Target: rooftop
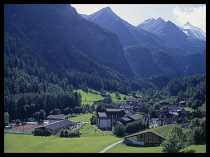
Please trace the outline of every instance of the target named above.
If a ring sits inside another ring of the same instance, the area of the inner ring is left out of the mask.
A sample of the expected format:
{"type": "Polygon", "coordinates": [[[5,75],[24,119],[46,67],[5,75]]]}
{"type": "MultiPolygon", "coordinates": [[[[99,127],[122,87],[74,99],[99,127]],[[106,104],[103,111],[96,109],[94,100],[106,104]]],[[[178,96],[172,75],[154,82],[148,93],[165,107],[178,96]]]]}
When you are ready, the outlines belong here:
{"type": "Polygon", "coordinates": [[[143,117],[137,115],[133,114],[134,115],[130,115],[127,117],[133,120],[138,120],[143,117]]]}
{"type": "Polygon", "coordinates": [[[108,112],[120,112],[126,110],[124,109],[107,109],[109,108],[105,109],[107,113],[108,112]]]}
{"type": "Polygon", "coordinates": [[[98,112],[98,116],[102,118],[108,117],[106,116],[108,115],[104,112],[98,112]]]}
{"type": "Polygon", "coordinates": [[[73,124],[73,122],[69,120],[65,119],[63,120],[54,122],[44,126],[36,127],[39,128],[44,128],[42,127],[48,128],[52,130],[53,130],[64,127],[65,126],[71,124],[73,124]]]}
{"type": "Polygon", "coordinates": [[[49,119],[58,119],[63,120],[68,116],[61,114],[57,115],[50,115],[46,118],[49,119]]]}

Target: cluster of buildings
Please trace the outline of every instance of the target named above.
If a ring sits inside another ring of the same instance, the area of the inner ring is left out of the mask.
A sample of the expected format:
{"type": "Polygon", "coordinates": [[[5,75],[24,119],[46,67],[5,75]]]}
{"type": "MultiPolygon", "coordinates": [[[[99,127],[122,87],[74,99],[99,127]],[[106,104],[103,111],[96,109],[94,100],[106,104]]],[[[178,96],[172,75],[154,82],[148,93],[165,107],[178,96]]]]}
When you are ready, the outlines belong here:
{"type": "Polygon", "coordinates": [[[74,125],[74,122],[67,119],[69,118],[65,115],[61,114],[57,115],[49,115],[47,118],[47,120],[48,124],[37,127],[35,128],[37,129],[41,129],[45,130],[47,127],[51,132],[51,134],[55,134],[59,132],[62,129],[67,129],[74,125]]]}

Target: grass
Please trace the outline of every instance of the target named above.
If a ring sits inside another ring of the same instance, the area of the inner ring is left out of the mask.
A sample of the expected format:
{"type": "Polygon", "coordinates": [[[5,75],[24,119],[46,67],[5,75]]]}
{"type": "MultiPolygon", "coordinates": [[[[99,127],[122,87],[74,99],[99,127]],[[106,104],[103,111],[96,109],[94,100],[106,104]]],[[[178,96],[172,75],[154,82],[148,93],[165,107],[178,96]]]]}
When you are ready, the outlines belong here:
{"type": "Polygon", "coordinates": [[[202,111],[206,111],[206,103],[204,103],[204,105],[203,103],[201,107],[198,108],[202,111]]]}
{"type": "MultiPolygon", "coordinates": [[[[105,98],[103,97],[102,97],[98,91],[91,89],[92,92],[89,92],[87,93],[80,89],[78,90],[74,90],[78,92],[82,95],[82,104],[87,104],[91,105],[93,101],[103,100],[105,98]]],[[[127,99],[129,98],[133,98],[133,96],[123,95],[125,94],[120,94],[121,99],[120,100],[115,97],[115,93],[113,93],[107,92],[106,94],[108,95],[109,93],[111,97],[113,102],[118,103],[125,103],[125,100],[122,98],[126,97],[127,99]]]]}
{"type": "MultiPolygon", "coordinates": [[[[151,147],[137,146],[139,147],[135,146],[129,146],[122,143],[121,143],[117,145],[108,150],[106,153],[162,153],[162,148],[161,146],[151,147]]],[[[183,153],[206,153],[206,145],[191,145],[186,148],[181,150],[180,152],[183,153]]]]}
{"type": "Polygon", "coordinates": [[[97,153],[99,152],[111,144],[118,141],[122,139],[123,138],[118,138],[114,136],[91,136],[87,137],[71,138],[62,138],[54,136],[46,137],[41,137],[30,135],[23,135],[9,134],[5,134],[4,137],[4,153],[97,153]]]}
{"type": "Polygon", "coordinates": [[[139,132],[125,137],[129,137],[135,135],[136,135],[147,132],[152,132],[160,136],[161,136],[166,139],[169,134],[176,125],[177,124],[168,124],[170,125],[166,125],[150,129],[142,131],[139,132]]]}
{"type": "MultiPolygon", "coordinates": [[[[206,104],[204,104],[206,103],[202,104],[203,105],[197,108],[200,109],[202,111],[206,111],[206,104]]],[[[192,108],[188,107],[184,107],[186,111],[194,112],[192,111],[194,111],[192,108]]]]}
{"type": "Polygon", "coordinates": [[[206,145],[191,145],[186,148],[181,150],[182,153],[206,153],[206,145]]]}
{"type": "Polygon", "coordinates": [[[90,122],[90,118],[91,118],[93,114],[89,114],[91,113],[87,114],[84,114],[76,115],[76,117],[70,117],[69,120],[79,121],[84,122],[90,122]]]}
{"type": "Polygon", "coordinates": [[[86,123],[83,127],[79,129],[80,133],[82,133],[81,137],[82,136],[85,136],[83,137],[90,136],[110,136],[114,134],[110,131],[103,131],[99,129],[94,125],[94,126],[89,123],[86,123]]]}
{"type": "Polygon", "coordinates": [[[104,153],[163,153],[161,152],[162,148],[163,147],[158,146],[154,147],[140,147],[132,146],[128,146],[123,143],[119,143],[121,144],[118,144],[107,151],[104,153]]]}

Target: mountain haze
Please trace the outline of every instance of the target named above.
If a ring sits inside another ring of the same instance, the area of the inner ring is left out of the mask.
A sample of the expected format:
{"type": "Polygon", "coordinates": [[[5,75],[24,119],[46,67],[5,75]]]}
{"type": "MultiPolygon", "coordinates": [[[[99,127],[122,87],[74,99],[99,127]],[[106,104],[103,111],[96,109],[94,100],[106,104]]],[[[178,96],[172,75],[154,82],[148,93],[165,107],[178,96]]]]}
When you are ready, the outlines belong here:
{"type": "Polygon", "coordinates": [[[205,48],[206,46],[204,41],[201,41],[194,38],[191,38],[187,35],[181,30],[175,24],[170,21],[165,22],[162,18],[158,18],[157,20],[152,20],[150,19],[146,20],[142,23],[137,26],[139,28],[141,28],[152,33],[153,33],[162,39],[168,46],[176,48],[180,48],[190,53],[199,53],[206,49],[205,48]]]}

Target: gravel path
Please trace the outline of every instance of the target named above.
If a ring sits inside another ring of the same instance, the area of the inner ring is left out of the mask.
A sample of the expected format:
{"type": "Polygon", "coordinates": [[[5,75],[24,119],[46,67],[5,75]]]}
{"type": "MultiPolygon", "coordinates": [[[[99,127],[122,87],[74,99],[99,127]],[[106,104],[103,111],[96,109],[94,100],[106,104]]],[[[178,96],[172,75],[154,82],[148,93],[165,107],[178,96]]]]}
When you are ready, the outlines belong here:
{"type": "Polygon", "coordinates": [[[116,142],[110,145],[98,153],[103,153],[107,151],[109,149],[118,144],[122,142],[123,140],[116,142]]]}

